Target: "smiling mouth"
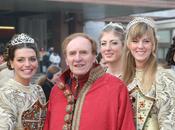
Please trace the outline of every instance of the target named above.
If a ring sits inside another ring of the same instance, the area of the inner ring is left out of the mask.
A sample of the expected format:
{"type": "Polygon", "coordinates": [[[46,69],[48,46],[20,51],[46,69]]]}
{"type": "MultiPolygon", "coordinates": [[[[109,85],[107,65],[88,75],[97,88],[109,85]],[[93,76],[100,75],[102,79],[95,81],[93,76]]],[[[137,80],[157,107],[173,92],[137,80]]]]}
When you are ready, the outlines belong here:
{"type": "Polygon", "coordinates": [[[85,65],[75,65],[75,67],[83,67],[85,65]]]}
{"type": "Polygon", "coordinates": [[[24,73],[30,73],[34,70],[29,69],[31,70],[23,70],[24,73]]]}
{"type": "Polygon", "coordinates": [[[143,55],[145,53],[143,52],[137,52],[135,53],[143,55]]]}
{"type": "Polygon", "coordinates": [[[105,54],[106,57],[109,57],[113,55],[114,54],[105,54]]]}

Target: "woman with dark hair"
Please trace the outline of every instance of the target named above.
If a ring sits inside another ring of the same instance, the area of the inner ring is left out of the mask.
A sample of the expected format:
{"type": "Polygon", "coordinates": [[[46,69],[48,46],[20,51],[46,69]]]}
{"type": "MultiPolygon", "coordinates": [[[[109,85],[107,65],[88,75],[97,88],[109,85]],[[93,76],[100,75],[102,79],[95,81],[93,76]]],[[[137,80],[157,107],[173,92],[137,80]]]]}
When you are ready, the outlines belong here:
{"type": "Polygon", "coordinates": [[[24,130],[28,129],[33,130],[41,130],[45,119],[46,107],[45,103],[46,103],[45,97],[44,93],[42,89],[39,85],[31,84],[31,81],[33,76],[36,72],[38,67],[38,51],[36,43],[34,39],[26,34],[22,33],[23,34],[18,34],[13,37],[8,46],[6,52],[5,58],[7,61],[7,65],[10,70],[14,70],[14,77],[9,79],[0,89],[0,118],[1,116],[0,125],[0,129],[7,130],[24,130]]]}
{"type": "Polygon", "coordinates": [[[166,58],[166,62],[167,62],[165,67],[168,68],[170,68],[174,70],[175,72],[175,35],[173,38],[173,45],[172,43],[167,53],[166,58]]]}

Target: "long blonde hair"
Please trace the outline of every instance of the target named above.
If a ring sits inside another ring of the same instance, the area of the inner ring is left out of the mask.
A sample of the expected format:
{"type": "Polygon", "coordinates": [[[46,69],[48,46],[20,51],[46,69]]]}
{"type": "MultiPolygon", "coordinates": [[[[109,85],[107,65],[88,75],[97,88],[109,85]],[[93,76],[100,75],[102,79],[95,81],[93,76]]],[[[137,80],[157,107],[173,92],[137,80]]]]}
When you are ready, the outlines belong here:
{"type": "Polygon", "coordinates": [[[129,45],[133,39],[142,37],[144,34],[148,34],[149,35],[151,39],[151,43],[153,44],[152,52],[148,60],[145,65],[144,72],[141,83],[142,83],[143,90],[147,92],[148,91],[150,90],[155,80],[155,75],[157,68],[156,54],[157,50],[157,44],[158,44],[155,32],[155,28],[154,28],[150,26],[146,23],[142,22],[137,22],[139,23],[136,23],[130,27],[126,35],[125,43],[124,47],[123,62],[124,67],[123,78],[124,81],[127,85],[131,83],[134,79],[136,71],[136,67],[135,60],[131,53],[131,52],[128,47],[128,43],[129,45]]]}

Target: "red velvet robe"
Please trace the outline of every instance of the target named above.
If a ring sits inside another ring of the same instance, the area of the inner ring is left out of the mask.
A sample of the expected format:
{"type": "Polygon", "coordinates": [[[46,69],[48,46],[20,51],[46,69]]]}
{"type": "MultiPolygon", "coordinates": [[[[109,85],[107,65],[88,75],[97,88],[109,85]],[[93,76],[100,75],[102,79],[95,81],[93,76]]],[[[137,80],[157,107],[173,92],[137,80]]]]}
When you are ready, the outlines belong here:
{"type": "MultiPolygon", "coordinates": [[[[84,99],[80,115],[81,116],[77,117],[79,122],[78,129],[74,129],[77,130],[135,130],[135,128],[133,118],[132,109],[130,101],[128,94],[127,88],[123,83],[122,81],[115,77],[109,74],[105,73],[100,77],[98,79],[97,77],[96,81],[91,84],[89,89],[86,94],[84,99]]],[[[64,124],[64,117],[66,113],[65,109],[67,104],[67,101],[64,95],[62,90],[59,89],[58,85],[55,85],[51,93],[50,98],[47,115],[45,123],[44,130],[62,130],[62,128],[64,124]]],[[[65,75],[64,73],[61,77],[64,79],[65,75]]],[[[74,116],[76,116],[75,112],[74,111],[74,116]]],[[[65,86],[68,87],[70,86],[65,86]]]]}

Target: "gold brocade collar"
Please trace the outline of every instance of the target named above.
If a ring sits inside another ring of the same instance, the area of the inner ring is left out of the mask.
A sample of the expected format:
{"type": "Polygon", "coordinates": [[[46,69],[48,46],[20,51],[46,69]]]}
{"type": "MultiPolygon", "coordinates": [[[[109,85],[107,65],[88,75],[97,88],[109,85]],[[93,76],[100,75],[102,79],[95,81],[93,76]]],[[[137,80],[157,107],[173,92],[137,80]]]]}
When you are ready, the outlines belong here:
{"type": "Polygon", "coordinates": [[[13,86],[13,88],[22,90],[23,91],[27,93],[30,93],[32,90],[32,84],[27,85],[29,86],[24,86],[24,85],[18,82],[12,78],[10,79],[9,79],[7,83],[9,86],[13,86]]]}
{"type": "Polygon", "coordinates": [[[76,101],[71,91],[66,86],[64,82],[60,82],[58,85],[59,89],[61,89],[63,91],[64,95],[66,98],[68,103],[66,107],[66,113],[67,113],[64,118],[64,122],[65,122],[63,126],[62,130],[78,130],[79,128],[80,117],[82,108],[86,94],[90,88],[92,83],[94,82],[104,74],[105,74],[105,72],[103,68],[99,65],[95,67],[90,71],[89,77],[87,81],[84,85],[79,94],[77,99],[76,101]]]}

